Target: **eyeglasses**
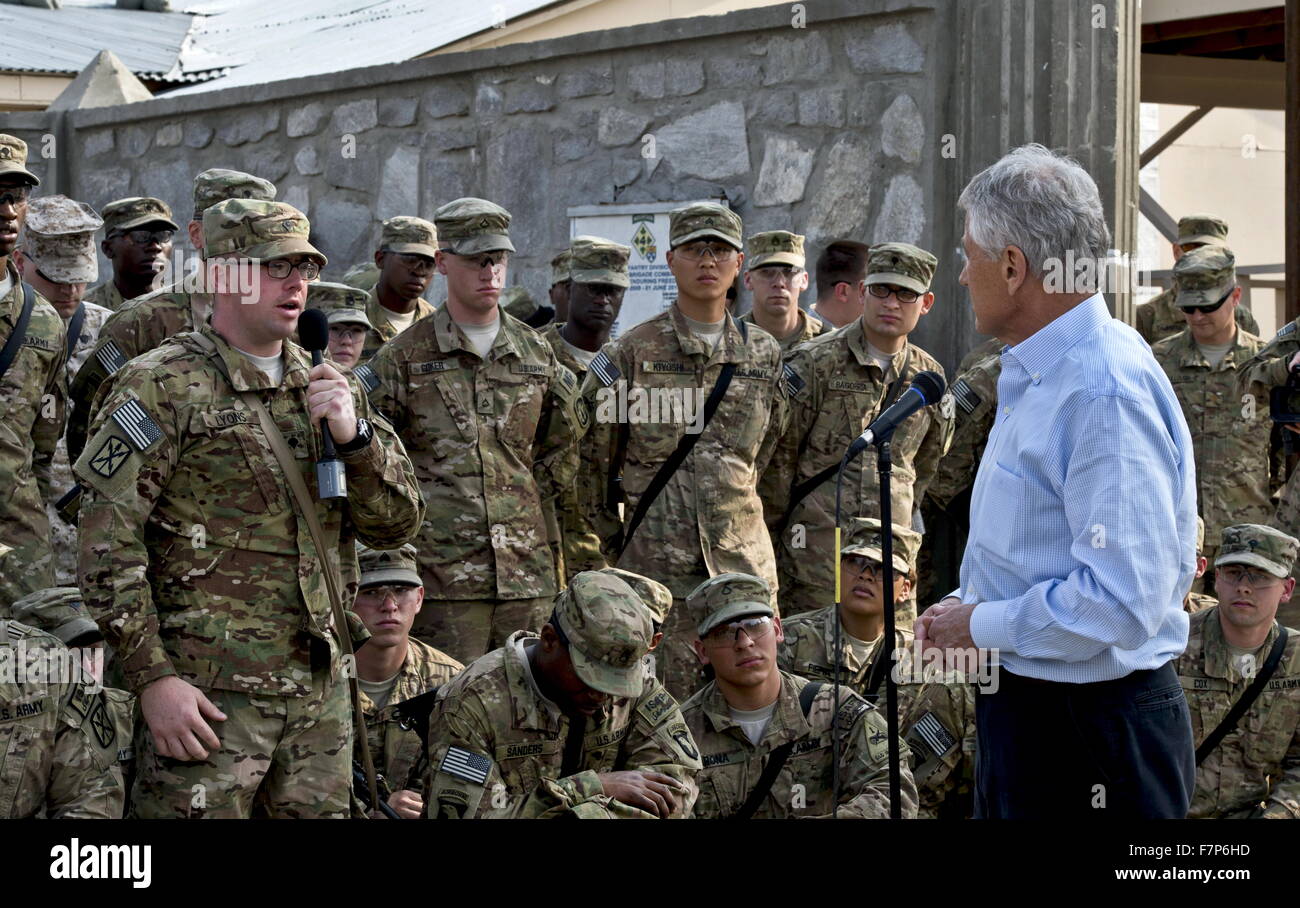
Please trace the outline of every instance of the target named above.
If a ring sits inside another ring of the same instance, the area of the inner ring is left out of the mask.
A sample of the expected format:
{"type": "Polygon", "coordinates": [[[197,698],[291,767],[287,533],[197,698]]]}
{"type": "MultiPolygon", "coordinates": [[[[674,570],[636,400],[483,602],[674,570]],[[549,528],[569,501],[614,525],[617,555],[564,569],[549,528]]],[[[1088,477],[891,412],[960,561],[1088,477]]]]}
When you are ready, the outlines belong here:
{"type": "Polygon", "coordinates": [[[1264,588],[1280,582],[1280,578],[1266,573],[1233,567],[1225,567],[1217,570],[1217,577],[1230,585],[1236,586],[1244,582],[1252,588],[1264,588]]]}
{"type": "Polygon", "coordinates": [[[1234,287],[1229,289],[1227,293],[1223,296],[1214,304],[1203,306],[1181,306],[1184,313],[1190,313],[1195,312],[1203,314],[1209,314],[1214,312],[1223,306],[1236,288],[1234,284],[1234,287]]]}
{"type": "Polygon", "coordinates": [[[397,255],[397,257],[406,269],[418,275],[432,275],[435,269],[435,265],[434,261],[426,256],[410,253],[402,253],[397,255]]]}
{"type": "Polygon", "coordinates": [[[921,295],[914,291],[888,284],[877,283],[868,285],[867,290],[873,296],[880,299],[887,299],[891,294],[901,303],[914,303],[921,295]]]}
{"type": "Polygon", "coordinates": [[[318,278],[320,273],[320,265],[312,260],[306,259],[296,264],[284,259],[280,259],[262,263],[272,278],[279,279],[288,278],[292,270],[297,270],[302,278],[307,281],[312,281],[318,278]]]}
{"type": "Polygon", "coordinates": [[[0,206],[11,206],[15,207],[27,201],[30,196],[31,188],[28,184],[0,187],[0,206]]]}
{"type": "Polygon", "coordinates": [[[508,259],[508,250],[498,250],[478,254],[468,255],[454,254],[454,258],[468,266],[480,270],[487,268],[497,269],[506,267],[508,259]]]}
{"type": "Polygon", "coordinates": [[[754,273],[761,280],[770,284],[779,280],[790,284],[804,270],[791,266],[764,266],[754,269],[754,273]]]}
{"type": "Polygon", "coordinates": [[[167,245],[173,242],[175,231],[168,229],[152,231],[141,229],[115,233],[113,237],[125,237],[136,246],[147,246],[153,243],[160,245],[167,245]]]}
{"type": "MultiPolygon", "coordinates": [[[[873,561],[862,555],[848,555],[843,557],[843,561],[852,573],[861,575],[865,573],[875,576],[881,573],[882,566],[879,562],[873,561]]],[[[896,569],[893,573],[896,577],[902,576],[896,569]]]]}
{"type": "Polygon", "coordinates": [[[739,634],[743,631],[751,641],[756,642],[764,638],[771,632],[774,625],[770,616],[754,616],[718,626],[707,632],[703,639],[704,643],[709,646],[718,646],[731,645],[739,641],[739,634]]]}
{"type": "Polygon", "coordinates": [[[360,590],[357,594],[358,600],[373,604],[382,604],[390,597],[397,603],[406,603],[413,600],[419,588],[407,585],[381,585],[379,586],[370,586],[360,590]]]}
{"type": "Polygon", "coordinates": [[[726,263],[735,259],[737,252],[735,248],[723,243],[696,242],[676,247],[673,251],[681,255],[689,261],[700,262],[707,256],[713,258],[716,263],[726,263]]]}
{"type": "Polygon", "coordinates": [[[364,326],[341,325],[329,326],[329,332],[332,339],[344,339],[352,341],[356,341],[365,337],[367,330],[364,326]]]}

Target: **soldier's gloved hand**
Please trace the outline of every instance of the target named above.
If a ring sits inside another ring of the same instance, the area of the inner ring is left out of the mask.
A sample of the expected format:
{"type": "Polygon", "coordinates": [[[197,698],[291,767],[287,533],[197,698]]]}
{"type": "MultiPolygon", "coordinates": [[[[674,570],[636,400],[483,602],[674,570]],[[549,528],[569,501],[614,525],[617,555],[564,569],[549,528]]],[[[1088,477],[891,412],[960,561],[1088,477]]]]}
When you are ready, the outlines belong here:
{"type": "Polygon", "coordinates": [[[420,819],[424,817],[424,802],[422,796],[417,792],[408,789],[404,789],[392,793],[388,800],[388,804],[404,819],[420,819]]]}
{"type": "Polygon", "coordinates": [[[663,818],[670,816],[677,807],[677,801],[673,794],[683,791],[676,779],[662,773],[625,770],[625,771],[598,773],[605,795],[626,804],[639,808],[663,818]]]}
{"type": "Polygon", "coordinates": [[[155,749],[159,755],[183,761],[206,759],[210,750],[217,750],[221,742],[206,720],[224,721],[227,716],[196,687],[176,676],[167,676],[149,683],[139,695],[142,713],[153,737],[155,749]]]}
{"type": "Polygon", "coordinates": [[[318,423],[321,418],[328,419],[331,436],[337,444],[345,444],[353,440],[357,433],[357,420],[351,392],[347,381],[334,365],[324,362],[313,367],[309,373],[310,382],[307,389],[308,402],[313,423],[318,423]]]}

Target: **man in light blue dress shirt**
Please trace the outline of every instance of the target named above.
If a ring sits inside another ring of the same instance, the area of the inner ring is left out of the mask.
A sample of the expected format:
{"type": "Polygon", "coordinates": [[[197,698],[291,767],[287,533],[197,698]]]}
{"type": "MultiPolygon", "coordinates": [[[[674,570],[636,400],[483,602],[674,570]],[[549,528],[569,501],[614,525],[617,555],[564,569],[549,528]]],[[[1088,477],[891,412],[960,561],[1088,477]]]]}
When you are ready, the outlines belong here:
{"type": "Polygon", "coordinates": [[[917,619],[916,632],[923,645],[968,656],[976,648],[995,651],[997,690],[977,698],[976,817],[1182,817],[1189,806],[1195,770],[1190,714],[1171,661],[1186,648],[1189,621],[1181,605],[1195,570],[1196,491],[1191,438],[1172,387],[1137,331],[1112,318],[1086,267],[1107,261],[1110,238],[1096,184],[1079,165],[1036,144],[1018,148],[973,178],[958,201],[966,215],[962,284],[968,286],[978,331],[1003,340],[997,417],[972,490],[970,534],[960,571],[960,587],[917,619]]]}

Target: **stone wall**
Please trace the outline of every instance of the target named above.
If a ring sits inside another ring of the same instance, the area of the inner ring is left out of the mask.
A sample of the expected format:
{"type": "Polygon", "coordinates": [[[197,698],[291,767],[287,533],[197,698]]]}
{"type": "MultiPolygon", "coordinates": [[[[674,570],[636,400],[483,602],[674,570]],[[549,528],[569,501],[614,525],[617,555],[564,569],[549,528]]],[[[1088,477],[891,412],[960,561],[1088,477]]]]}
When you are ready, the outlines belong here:
{"type": "Polygon", "coordinates": [[[968,177],[1011,145],[1032,139],[1076,153],[1092,168],[1109,200],[1114,193],[1114,109],[1095,89],[1114,73],[1115,35],[1074,31],[1080,5],[1064,0],[816,0],[448,56],[304,79],[69,113],[17,115],[5,128],[36,144],[48,133],[59,138],[56,158],[36,162],[48,178],[43,191],[62,191],[98,206],[126,195],[155,195],[172,203],[181,221],[189,214],[192,175],[215,166],[248,170],[276,182],[281,198],[307,211],[333,277],[371,255],[381,219],[398,214],[430,215],[439,204],[461,195],[482,195],[512,210],[515,256],[509,280],[544,295],[550,257],[567,242],[569,206],[724,197],[744,219],[747,232],[783,227],[806,233],[814,255],[828,239],[905,240],[934,250],[940,259],[936,306],[916,335],[950,369],[974,340],[964,291],[958,287],[956,195],[968,177]],[[1037,40],[1016,48],[971,40],[1036,11],[1042,34],[1088,39],[1037,40]],[[1077,93],[1043,92],[1064,79],[1084,80],[1077,93]],[[1056,66],[1044,77],[1043,60],[1056,66]]]}

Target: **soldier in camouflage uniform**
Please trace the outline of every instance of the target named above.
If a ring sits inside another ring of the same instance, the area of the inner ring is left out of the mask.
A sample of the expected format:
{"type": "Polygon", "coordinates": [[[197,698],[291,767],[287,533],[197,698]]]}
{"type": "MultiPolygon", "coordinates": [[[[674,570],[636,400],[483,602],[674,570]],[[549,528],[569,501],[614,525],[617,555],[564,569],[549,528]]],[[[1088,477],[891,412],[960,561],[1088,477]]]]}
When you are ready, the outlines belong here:
{"type": "MultiPolygon", "coordinates": [[[[773,533],[781,586],[781,609],[789,616],[833,603],[835,567],[839,556],[834,547],[835,479],[834,470],[813,488],[807,488],[825,469],[838,467],[849,444],[900,395],[918,371],[944,372],[937,360],[906,339],[922,315],[929,311],[935,299],[929,289],[937,261],[930,253],[905,243],[885,243],[872,247],[868,255],[867,298],[864,314],[856,323],[798,346],[786,360],[786,381],[792,390],[790,420],[760,486],[767,522],[773,533]]],[[[892,438],[892,508],[900,523],[912,523],[915,504],[922,500],[950,441],[953,419],[939,407],[923,408],[899,426],[892,438]]],[[[843,479],[843,518],[879,515],[879,490],[874,447],[849,464],[843,479]]],[[[904,621],[916,613],[913,603],[900,616],[904,621]]]]}
{"type": "Polygon", "coordinates": [[[73,468],[83,487],[79,579],[87,608],[117,653],[128,687],[140,697],[143,722],[136,741],[137,774],[131,812],[140,817],[247,817],[251,815],[345,817],[350,814],[350,740],[353,726],[342,662],[344,628],[335,622],[323,572],[334,573],[346,604],[356,594],[355,538],[375,547],[396,548],[414,536],[424,512],[410,462],[388,422],[371,411],[360,390],[328,363],[312,367],[306,351],[289,341],[305,301],[306,285],[326,260],[308,241],[309,223],[299,211],[282,203],[237,199],[213,205],[204,214],[205,257],[214,264],[251,270],[251,291],[241,292],[228,268],[214,266],[212,324],[178,336],[123,367],[104,390],[85,451],[73,468]],[[317,550],[253,402],[266,408],[312,495],[321,451],[320,420],[326,419],[346,471],[347,499],[319,499],[315,507],[328,551],[317,550]]]}
{"type": "Polygon", "coordinates": [[[424,816],[423,794],[429,781],[427,755],[415,728],[402,728],[397,713],[399,705],[450,682],[465,666],[447,655],[409,636],[411,626],[421,606],[424,592],[414,547],[406,544],[396,551],[375,550],[362,546],[358,548],[360,579],[354,610],[371,635],[355,656],[362,706],[372,760],[391,792],[387,802],[402,818],[417,819],[424,816]]]}
{"type": "Polygon", "coordinates": [[[974,347],[963,357],[958,366],[957,375],[961,375],[969,370],[977,363],[990,356],[999,356],[1005,344],[998,337],[989,337],[974,347]]]}
{"type": "Polygon", "coordinates": [[[501,644],[513,630],[539,628],[551,606],[558,580],[542,506],[572,480],[577,470],[577,439],[588,418],[578,398],[578,383],[538,333],[498,310],[497,300],[507,269],[509,212],[482,199],[458,199],[439,208],[435,216],[440,243],[437,269],[447,277],[448,302],[382,348],[370,363],[370,401],[392,420],[414,462],[429,511],[417,542],[428,595],[412,634],[466,663],[501,644]]]}
{"type": "MultiPolygon", "coordinates": [[[[786,418],[786,387],[781,381],[781,349],[776,340],[757,327],[733,320],[726,313],[726,292],[743,263],[741,219],[723,205],[704,203],[675,210],[670,217],[670,250],[666,257],[680,293],[668,310],[623,333],[593,360],[583,388],[594,417],[584,450],[584,515],[599,515],[591,530],[603,546],[608,562],[665,582],[679,601],[709,576],[734,570],[759,575],[775,586],[771,543],[762,523],[762,505],[755,488],[786,418]],[[649,506],[638,530],[628,539],[629,524],[650,484],[688,432],[700,439],[649,506]],[[726,367],[732,378],[710,424],[703,426],[704,405],[726,367]]],[[[685,697],[704,680],[691,648],[692,632],[689,617],[676,606],[669,616],[659,666],[664,684],[674,696],[685,697]]]]}
{"type": "Polygon", "coordinates": [[[122,817],[124,801],[123,778],[117,762],[118,741],[105,694],[81,669],[80,661],[54,636],[14,620],[0,620],[0,701],[0,818],[115,819],[122,817]],[[19,675],[18,667],[40,665],[45,674],[26,671],[19,675]]]}
{"type": "Polygon", "coordinates": [[[436,226],[425,219],[408,216],[397,216],[384,221],[381,227],[380,247],[374,254],[375,265],[380,270],[375,283],[369,290],[365,311],[372,328],[366,338],[361,360],[367,362],[384,343],[434,312],[434,307],[422,298],[433,278],[438,240],[436,226]]]}
{"type": "Polygon", "coordinates": [[[1206,547],[1205,557],[1212,563],[1223,528],[1234,523],[1266,523],[1270,514],[1270,436],[1272,429],[1265,390],[1253,401],[1243,402],[1236,391],[1242,369],[1264,343],[1236,325],[1232,314],[1240,298],[1232,253],[1222,246],[1202,246],[1184,254],[1174,267],[1175,300],[1184,313],[1188,329],[1156,343],[1151,350],[1168,377],[1177,396],[1193,440],[1198,491],[1198,510],[1205,523],[1206,537],[1215,543],[1206,547]]]}
{"type": "MultiPolygon", "coordinates": [[[[0,438],[0,553],[0,617],[7,611],[8,605],[26,594],[52,586],[53,566],[49,521],[44,503],[53,499],[52,464],[65,421],[64,364],[67,358],[64,323],[53,306],[33,290],[31,310],[22,343],[0,382],[0,411],[4,416],[0,438]]],[[[12,258],[27,211],[29,192],[40,180],[26,168],[27,145],[16,137],[0,134],[0,350],[11,339],[25,308],[25,288],[12,258]]]]}
{"type": "Polygon", "coordinates": [[[645,676],[641,661],[651,643],[651,618],[637,592],[616,575],[584,571],[556,598],[553,612],[539,635],[524,631],[513,633],[502,647],[478,659],[441,691],[430,724],[429,760],[433,775],[427,813],[433,818],[643,818],[688,816],[697,794],[694,778],[700,767],[699,755],[676,702],[658,682],[645,676]]]}
{"type": "MultiPolygon", "coordinates": [[[[792,746],[787,760],[752,816],[756,818],[830,817],[838,800],[839,816],[847,818],[883,818],[889,815],[886,721],[882,714],[849,689],[810,681],[778,668],[777,649],[782,639],[782,625],[771,606],[772,594],[764,581],[752,575],[722,574],[703,582],[687,599],[685,607],[696,627],[695,652],[702,663],[711,667],[715,678],[683,704],[682,712],[701,753],[704,768],[697,778],[700,792],[693,815],[698,818],[731,818],[750,797],[774,751],[787,744],[792,746]],[[839,763],[839,796],[833,789],[832,727],[838,697],[839,763]],[[819,684],[808,703],[803,688],[812,682],[819,684]]],[[[916,817],[917,793],[907,762],[910,756],[907,745],[900,741],[902,817],[916,817]]]]}
{"type": "Polygon", "coordinates": [[[327,355],[341,367],[352,370],[362,361],[362,353],[366,337],[372,326],[365,312],[367,297],[365,292],[345,284],[321,281],[316,281],[309,285],[307,297],[307,308],[318,309],[326,313],[329,332],[327,355]]]}
{"type": "Polygon", "coordinates": [[[540,331],[554,322],[554,309],[548,304],[538,304],[524,286],[509,287],[501,293],[500,306],[503,311],[527,325],[540,331]]]}
{"type": "MultiPolygon", "coordinates": [[[[1159,341],[1185,330],[1186,324],[1184,313],[1176,301],[1177,287],[1173,286],[1154,297],[1147,303],[1136,307],[1134,327],[1144,339],[1153,346],[1159,341]]],[[[1210,214],[1195,214],[1182,217],[1178,223],[1178,236],[1172,246],[1176,266],[1183,255],[1204,245],[1227,246],[1228,230],[1226,222],[1210,214]]],[[[1258,336],[1261,329],[1248,308],[1238,306],[1233,313],[1237,327],[1258,336]]]]}
{"type": "Polygon", "coordinates": [[[373,262],[362,262],[351,267],[340,280],[343,283],[368,293],[373,289],[379,278],[380,270],[373,262]]]}
{"type": "MultiPolygon", "coordinates": [[[[203,273],[197,272],[178,279],[168,286],[127,302],[105,322],[94,350],[85,360],[69,388],[69,397],[73,404],[67,432],[68,453],[73,462],[80,457],[85,444],[86,432],[100,385],[132,358],[155,348],[173,335],[197,329],[208,321],[212,295],[201,291],[203,273]]],[[[208,208],[228,198],[238,198],[273,201],[276,193],[273,183],[242,172],[222,169],[209,169],[198,174],[194,181],[194,218],[188,225],[190,239],[197,251],[204,248],[202,218],[208,208]]]]}
{"type": "MultiPolygon", "coordinates": [[[[65,377],[69,382],[94,345],[96,336],[110,313],[106,308],[82,300],[86,285],[98,274],[93,235],[102,223],[97,213],[87,204],[57,195],[33,199],[29,204],[22,248],[14,254],[24,280],[54,307],[64,321],[66,334],[65,377]]],[[[55,501],[75,485],[65,443],[60,437],[50,469],[53,498],[45,502],[51,533],[54,582],[65,585],[75,583],[76,559],[76,527],[57,512],[55,501]]]]}
{"type": "Polygon", "coordinates": [[[123,302],[140,297],[152,291],[166,268],[173,248],[173,237],[179,226],[172,220],[171,208],[160,199],[148,197],[133,197],[114,201],[105,206],[102,213],[105,238],[101,243],[101,249],[113,266],[112,276],[86,294],[86,300],[111,311],[121,308],[123,302]]]}
{"type": "MultiPolygon", "coordinates": [[[[1187,648],[1174,664],[1189,705],[1195,740],[1199,748],[1256,678],[1282,631],[1275,619],[1278,603],[1290,599],[1296,585],[1291,575],[1297,555],[1297,540],[1268,526],[1244,524],[1225,528],[1216,563],[1216,590],[1221,604],[1191,615],[1187,648]]],[[[1300,818],[1300,632],[1287,627],[1288,638],[1275,671],[1235,727],[1198,764],[1189,818],[1300,818]]]]}
{"type": "MultiPolygon", "coordinates": [[[[601,238],[584,236],[574,239],[566,258],[568,321],[547,325],[542,334],[554,351],[558,361],[572,372],[581,383],[598,352],[609,341],[611,330],[620,312],[624,295],[630,284],[628,265],[631,248],[601,238]]],[[[560,554],[566,581],[580,571],[599,569],[605,562],[593,535],[585,530],[599,518],[589,512],[584,525],[575,517],[580,508],[591,506],[591,496],[580,496],[575,484],[562,490],[555,503],[560,554]]],[[[597,464],[584,463],[580,475],[591,477],[599,475],[597,464]]]]}
{"type": "Polygon", "coordinates": [[[1198,592],[1195,588],[1199,579],[1204,576],[1208,566],[1208,560],[1204,554],[1205,524],[1203,518],[1197,516],[1196,568],[1193,579],[1193,586],[1184,598],[1183,607],[1189,613],[1194,613],[1218,604],[1217,600],[1209,594],[1198,592]]]}
{"type": "Polygon", "coordinates": [[[568,322],[569,314],[569,249],[565,249],[556,255],[550,262],[551,274],[551,281],[548,293],[551,305],[554,310],[554,322],[558,325],[568,322]]]}
{"type": "MultiPolygon", "coordinates": [[[[16,621],[57,637],[80,662],[87,680],[102,686],[110,672],[111,651],[107,651],[99,627],[86,613],[80,592],[76,587],[58,587],[31,594],[14,603],[11,610],[16,621]]],[[[124,791],[129,791],[134,765],[133,743],[135,723],[136,697],[127,691],[111,686],[101,688],[112,733],[100,723],[98,716],[90,728],[100,746],[115,748],[115,755],[124,783],[124,791]]]]}
{"type": "Polygon", "coordinates": [[[799,295],[808,288],[809,276],[805,268],[804,237],[784,230],[774,230],[754,234],[749,239],[744,286],[752,292],[752,309],[741,320],[761,327],[778,340],[783,351],[787,352],[796,345],[831,330],[827,323],[811,316],[799,306],[799,295]]]}

